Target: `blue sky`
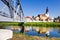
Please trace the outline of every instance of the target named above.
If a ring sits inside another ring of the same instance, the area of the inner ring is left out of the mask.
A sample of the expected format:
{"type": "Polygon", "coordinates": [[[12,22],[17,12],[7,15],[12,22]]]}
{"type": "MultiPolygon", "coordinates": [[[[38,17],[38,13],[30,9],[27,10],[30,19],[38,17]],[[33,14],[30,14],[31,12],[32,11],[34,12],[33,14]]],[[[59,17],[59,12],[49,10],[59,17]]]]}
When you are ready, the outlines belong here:
{"type": "Polygon", "coordinates": [[[55,17],[60,16],[60,0],[21,0],[21,3],[25,16],[34,16],[32,15],[37,16],[38,14],[42,14],[43,13],[44,15],[46,7],[48,6],[50,17],[55,17]]]}
{"type": "MultiPolygon", "coordinates": [[[[46,7],[48,6],[50,17],[55,17],[60,16],[60,0],[21,0],[21,5],[25,16],[37,16],[39,14],[44,14],[45,12],[46,7]]],[[[0,0],[0,12],[1,10],[4,6],[2,2],[0,0]]],[[[9,14],[8,8],[7,7],[3,9],[5,9],[6,10],[2,10],[9,14]]]]}

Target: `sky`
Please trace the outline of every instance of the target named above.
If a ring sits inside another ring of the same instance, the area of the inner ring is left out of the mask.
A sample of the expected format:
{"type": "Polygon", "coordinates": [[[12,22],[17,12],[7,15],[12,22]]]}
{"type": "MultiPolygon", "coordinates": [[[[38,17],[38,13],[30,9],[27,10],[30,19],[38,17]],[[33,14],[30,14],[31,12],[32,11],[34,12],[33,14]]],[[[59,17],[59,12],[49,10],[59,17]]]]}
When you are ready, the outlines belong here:
{"type": "Polygon", "coordinates": [[[50,17],[55,17],[60,16],[60,0],[21,0],[21,3],[25,16],[37,16],[39,14],[44,14],[45,12],[46,7],[48,6],[49,12],[50,17]]]}
{"type": "MultiPolygon", "coordinates": [[[[54,17],[52,18],[59,16],[60,16],[60,0],[20,0],[21,5],[25,16],[31,16],[29,17],[36,16],[39,14],[44,14],[46,10],[46,6],[47,8],[48,6],[49,12],[50,17],[54,17]]],[[[4,11],[9,14],[9,12],[8,8],[0,1],[0,12],[2,10],[3,11],[4,11]],[[3,10],[1,9],[3,8],[3,10]],[[5,9],[4,7],[5,6],[5,9]]]]}

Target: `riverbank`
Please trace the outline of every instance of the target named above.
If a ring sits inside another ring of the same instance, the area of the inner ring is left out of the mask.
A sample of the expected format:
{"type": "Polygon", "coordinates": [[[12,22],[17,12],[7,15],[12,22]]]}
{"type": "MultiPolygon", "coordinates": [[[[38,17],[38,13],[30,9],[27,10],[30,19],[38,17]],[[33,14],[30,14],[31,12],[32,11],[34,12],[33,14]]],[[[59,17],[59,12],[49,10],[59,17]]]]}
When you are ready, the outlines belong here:
{"type": "Polygon", "coordinates": [[[23,26],[34,26],[45,27],[60,27],[60,23],[54,22],[27,22],[23,24],[25,25],[23,26]]]}
{"type": "Polygon", "coordinates": [[[34,26],[45,27],[60,27],[60,23],[54,22],[24,22],[26,23],[22,22],[0,22],[0,29],[2,25],[2,29],[3,28],[6,26],[34,26]]]}
{"type": "Polygon", "coordinates": [[[30,36],[22,34],[14,34],[12,39],[9,40],[60,40],[60,38],[52,38],[46,37],[34,36],[30,36]]]}

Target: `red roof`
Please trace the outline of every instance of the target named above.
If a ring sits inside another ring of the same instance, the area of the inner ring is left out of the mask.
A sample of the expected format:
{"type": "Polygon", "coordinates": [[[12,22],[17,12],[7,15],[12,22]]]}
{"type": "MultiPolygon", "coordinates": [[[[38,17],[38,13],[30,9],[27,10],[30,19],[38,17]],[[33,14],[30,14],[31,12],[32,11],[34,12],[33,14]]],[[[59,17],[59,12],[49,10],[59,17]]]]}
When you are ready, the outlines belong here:
{"type": "Polygon", "coordinates": [[[32,18],[30,16],[26,16],[26,18],[32,18]]]}
{"type": "Polygon", "coordinates": [[[32,20],[33,19],[29,16],[24,17],[27,18],[28,18],[32,20]]]}

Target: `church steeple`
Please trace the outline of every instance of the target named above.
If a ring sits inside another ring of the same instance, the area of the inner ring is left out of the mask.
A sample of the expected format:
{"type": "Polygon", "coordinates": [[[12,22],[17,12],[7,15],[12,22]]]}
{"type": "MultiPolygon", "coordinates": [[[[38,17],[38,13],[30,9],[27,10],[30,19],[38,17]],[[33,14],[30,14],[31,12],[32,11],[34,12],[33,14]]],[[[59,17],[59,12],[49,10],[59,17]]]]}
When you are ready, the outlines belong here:
{"type": "Polygon", "coordinates": [[[48,17],[49,17],[49,11],[47,6],[46,9],[45,15],[48,17]]]}
{"type": "Polygon", "coordinates": [[[46,14],[47,14],[49,10],[48,11],[48,6],[46,9],[46,14]]]}

